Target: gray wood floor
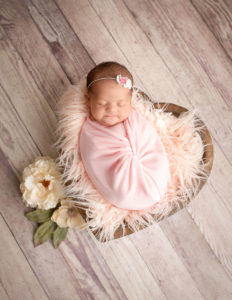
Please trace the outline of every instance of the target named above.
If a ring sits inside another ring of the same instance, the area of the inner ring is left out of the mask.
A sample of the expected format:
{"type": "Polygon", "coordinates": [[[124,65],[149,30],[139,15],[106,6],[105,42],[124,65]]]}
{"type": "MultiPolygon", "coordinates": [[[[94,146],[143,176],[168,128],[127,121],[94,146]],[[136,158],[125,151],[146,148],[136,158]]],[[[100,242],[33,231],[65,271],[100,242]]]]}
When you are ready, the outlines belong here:
{"type": "Polygon", "coordinates": [[[0,249],[0,299],[140,299],[168,299],[172,300],[189,299],[232,299],[232,130],[232,0],[114,0],[0,0],[0,131],[0,182],[1,186],[0,217],[1,234],[0,249]],[[35,224],[24,218],[25,207],[22,202],[19,187],[21,172],[38,155],[49,155],[56,158],[57,152],[50,146],[55,140],[54,131],[56,127],[54,108],[61,95],[71,83],[77,83],[95,64],[108,60],[114,60],[126,65],[134,75],[136,86],[148,93],[153,100],[176,103],[189,109],[198,107],[200,116],[210,130],[214,145],[214,164],[209,180],[196,199],[184,209],[156,225],[126,237],[106,243],[99,243],[89,231],[69,230],[66,241],[56,250],[48,242],[34,249],[32,239],[35,224]]]}

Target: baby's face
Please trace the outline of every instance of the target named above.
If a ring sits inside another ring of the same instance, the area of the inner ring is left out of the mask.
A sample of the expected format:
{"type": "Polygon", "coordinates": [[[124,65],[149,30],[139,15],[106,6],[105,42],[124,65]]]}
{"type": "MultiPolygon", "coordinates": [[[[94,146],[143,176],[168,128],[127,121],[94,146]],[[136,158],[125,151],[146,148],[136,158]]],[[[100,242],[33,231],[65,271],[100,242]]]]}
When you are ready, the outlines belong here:
{"type": "Polygon", "coordinates": [[[131,111],[131,90],[122,86],[121,86],[112,80],[100,80],[102,81],[95,82],[92,87],[92,91],[91,91],[86,95],[88,99],[88,104],[90,108],[90,117],[98,122],[103,125],[108,126],[112,126],[116,124],[125,120],[129,115],[131,111]]]}

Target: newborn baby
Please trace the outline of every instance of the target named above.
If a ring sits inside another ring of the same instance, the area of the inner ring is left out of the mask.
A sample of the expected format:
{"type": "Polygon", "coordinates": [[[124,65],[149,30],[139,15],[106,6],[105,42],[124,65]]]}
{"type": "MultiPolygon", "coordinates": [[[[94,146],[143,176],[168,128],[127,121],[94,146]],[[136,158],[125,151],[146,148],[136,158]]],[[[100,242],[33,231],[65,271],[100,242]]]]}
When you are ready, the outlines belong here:
{"type": "Polygon", "coordinates": [[[138,210],[147,208],[151,206],[162,199],[167,189],[168,182],[170,178],[168,161],[164,147],[160,138],[153,126],[131,105],[132,96],[133,78],[129,71],[123,66],[114,62],[106,62],[95,67],[87,76],[87,92],[86,96],[89,109],[89,115],[83,125],[80,135],[80,152],[83,163],[87,173],[92,182],[103,197],[117,207],[130,210],[138,210]]]}

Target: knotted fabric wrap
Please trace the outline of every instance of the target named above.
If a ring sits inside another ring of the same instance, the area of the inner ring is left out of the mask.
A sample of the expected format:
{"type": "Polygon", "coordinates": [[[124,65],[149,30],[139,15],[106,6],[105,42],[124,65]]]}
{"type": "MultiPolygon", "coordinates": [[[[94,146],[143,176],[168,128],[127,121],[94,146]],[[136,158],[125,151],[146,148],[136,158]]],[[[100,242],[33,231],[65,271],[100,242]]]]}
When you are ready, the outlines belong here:
{"type": "Polygon", "coordinates": [[[166,192],[170,178],[169,162],[164,147],[160,138],[155,129],[136,109],[132,108],[129,117],[124,121],[112,126],[105,126],[87,117],[82,127],[80,135],[80,152],[87,174],[99,192],[109,201],[114,205],[120,208],[131,210],[138,210],[150,207],[163,198],[166,192]]]}

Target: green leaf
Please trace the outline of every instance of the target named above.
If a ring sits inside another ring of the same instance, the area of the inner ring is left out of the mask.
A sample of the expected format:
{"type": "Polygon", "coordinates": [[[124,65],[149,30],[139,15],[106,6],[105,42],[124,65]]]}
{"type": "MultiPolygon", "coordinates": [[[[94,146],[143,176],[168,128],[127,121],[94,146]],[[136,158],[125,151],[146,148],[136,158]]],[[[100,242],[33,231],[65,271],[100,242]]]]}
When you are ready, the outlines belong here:
{"type": "Polygon", "coordinates": [[[49,220],[50,220],[51,217],[53,213],[56,208],[52,208],[52,209],[45,210],[41,209],[37,209],[29,212],[25,214],[25,217],[31,221],[33,221],[39,223],[43,223],[49,220]]]}
{"type": "Polygon", "coordinates": [[[35,247],[40,246],[38,245],[42,244],[48,240],[57,226],[53,221],[50,220],[42,224],[35,230],[33,238],[34,246],[35,247]]]}
{"type": "Polygon", "coordinates": [[[58,226],[54,232],[53,233],[53,244],[54,248],[57,248],[60,244],[65,238],[67,234],[69,228],[68,227],[64,227],[64,228],[58,226]]]}

